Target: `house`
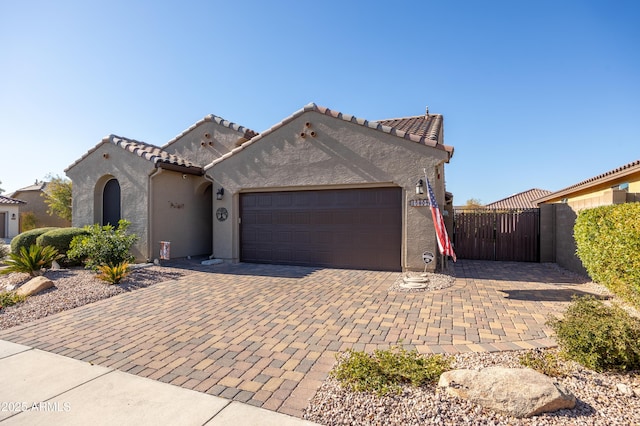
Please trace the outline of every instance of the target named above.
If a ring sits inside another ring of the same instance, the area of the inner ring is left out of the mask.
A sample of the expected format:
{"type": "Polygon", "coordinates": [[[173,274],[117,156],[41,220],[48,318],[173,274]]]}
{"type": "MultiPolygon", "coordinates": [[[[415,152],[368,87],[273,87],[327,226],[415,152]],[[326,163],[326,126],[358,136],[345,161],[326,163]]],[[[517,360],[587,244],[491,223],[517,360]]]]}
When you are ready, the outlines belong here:
{"type": "Polygon", "coordinates": [[[541,262],[555,262],[565,268],[579,273],[586,274],[586,270],[576,255],[576,244],[573,235],[573,229],[578,212],[583,209],[609,205],[640,201],[640,159],[627,164],[539,198],[535,202],[539,205],[541,214],[540,223],[541,228],[540,251],[541,262]]]}
{"type": "Polygon", "coordinates": [[[19,224],[20,206],[26,203],[25,201],[10,197],[0,195],[0,238],[4,238],[9,239],[14,237],[19,234],[19,224]]]}
{"type": "Polygon", "coordinates": [[[534,188],[510,196],[494,202],[485,205],[484,208],[488,209],[505,210],[524,210],[536,208],[538,207],[535,201],[536,200],[551,193],[551,191],[534,188]]]}
{"type": "Polygon", "coordinates": [[[311,103],[260,134],[211,114],[207,116],[161,147],[113,135],[108,136],[66,169],[66,175],[73,180],[73,225],[116,223],[121,217],[132,222],[130,230],[140,236],[133,252],[139,260],[159,257],[161,241],[170,242],[171,257],[207,255],[230,262],[249,262],[388,270],[416,270],[425,268],[421,255],[426,251],[438,253],[430,210],[415,187],[424,184],[425,173],[441,206],[451,205],[451,197],[445,201],[444,165],[453,156],[453,148],[444,144],[443,117],[437,113],[371,122],[311,103]]]}
{"type": "MultiPolygon", "coordinates": [[[[45,201],[44,195],[46,194],[49,182],[41,181],[36,180],[34,184],[17,190],[11,194],[11,197],[21,199],[27,204],[21,208],[20,214],[22,221],[28,215],[32,215],[32,219],[34,223],[35,227],[67,227],[72,226],[70,222],[56,215],[51,215],[47,212],[49,208],[45,201]]],[[[24,223],[21,223],[21,233],[27,229],[23,229],[24,223]]]]}

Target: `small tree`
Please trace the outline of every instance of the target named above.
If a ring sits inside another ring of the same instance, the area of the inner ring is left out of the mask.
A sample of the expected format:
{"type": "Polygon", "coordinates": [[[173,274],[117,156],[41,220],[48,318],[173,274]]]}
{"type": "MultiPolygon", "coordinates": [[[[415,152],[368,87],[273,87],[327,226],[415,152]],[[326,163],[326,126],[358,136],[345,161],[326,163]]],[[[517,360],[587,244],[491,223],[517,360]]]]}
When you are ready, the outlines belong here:
{"type": "MultiPolygon", "coordinates": [[[[4,189],[0,187],[0,193],[1,195],[4,191],[4,189]]],[[[0,181],[0,186],[2,183],[2,181],[0,181]]]]}
{"type": "Polygon", "coordinates": [[[20,212],[20,231],[23,232],[35,229],[38,227],[37,219],[34,213],[30,211],[20,212]]]}
{"type": "Polygon", "coordinates": [[[479,199],[473,198],[466,200],[465,208],[470,210],[475,209],[480,209],[484,207],[479,199]]]}
{"type": "Polygon", "coordinates": [[[56,215],[63,219],[70,221],[72,220],[72,182],[68,179],[62,178],[58,176],[48,176],[50,181],[46,188],[46,191],[41,195],[45,197],[45,202],[49,208],[46,212],[51,216],[56,215]]]}

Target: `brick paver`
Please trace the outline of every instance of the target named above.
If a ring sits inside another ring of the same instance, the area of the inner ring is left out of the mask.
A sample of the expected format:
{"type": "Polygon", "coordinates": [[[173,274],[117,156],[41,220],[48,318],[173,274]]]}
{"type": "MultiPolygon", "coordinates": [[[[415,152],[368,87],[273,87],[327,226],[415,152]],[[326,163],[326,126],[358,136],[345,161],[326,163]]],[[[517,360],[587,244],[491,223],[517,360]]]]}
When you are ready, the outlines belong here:
{"type": "Polygon", "coordinates": [[[211,266],[211,272],[202,272],[115,297],[0,332],[0,338],[157,380],[299,417],[333,365],[336,352],[351,348],[370,351],[399,343],[424,353],[451,353],[465,351],[494,351],[553,346],[554,342],[544,324],[548,314],[560,312],[581,288],[573,275],[545,264],[467,261],[456,263],[456,284],[444,290],[416,293],[388,292],[400,273],[243,264],[211,266]]]}

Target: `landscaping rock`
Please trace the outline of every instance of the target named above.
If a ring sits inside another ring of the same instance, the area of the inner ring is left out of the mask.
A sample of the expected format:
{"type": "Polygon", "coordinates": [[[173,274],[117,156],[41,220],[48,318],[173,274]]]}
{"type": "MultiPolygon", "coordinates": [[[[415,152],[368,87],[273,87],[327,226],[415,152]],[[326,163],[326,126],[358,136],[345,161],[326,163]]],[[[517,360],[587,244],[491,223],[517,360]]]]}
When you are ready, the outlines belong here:
{"type": "Polygon", "coordinates": [[[542,413],[574,408],[576,403],[576,397],[551,378],[531,369],[495,367],[490,367],[479,370],[455,370],[443,373],[440,378],[438,386],[443,389],[450,395],[466,399],[474,403],[518,418],[529,417],[542,413]]]}
{"type": "Polygon", "coordinates": [[[17,294],[25,296],[30,296],[52,287],[54,286],[52,281],[43,276],[39,276],[32,279],[26,283],[21,286],[16,292],[17,294]]]}

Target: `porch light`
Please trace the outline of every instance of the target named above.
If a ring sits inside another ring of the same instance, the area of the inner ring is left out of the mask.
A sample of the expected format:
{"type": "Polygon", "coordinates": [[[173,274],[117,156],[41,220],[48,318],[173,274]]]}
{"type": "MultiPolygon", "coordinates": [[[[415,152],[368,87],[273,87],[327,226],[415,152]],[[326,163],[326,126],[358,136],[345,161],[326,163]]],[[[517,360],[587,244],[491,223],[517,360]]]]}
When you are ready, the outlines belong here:
{"type": "Polygon", "coordinates": [[[223,198],[224,193],[224,189],[223,188],[219,188],[216,193],[216,199],[218,200],[222,200],[223,198]]]}
{"type": "Polygon", "coordinates": [[[424,193],[424,182],[421,178],[417,183],[415,188],[416,192],[416,195],[423,195],[424,193]]]}

